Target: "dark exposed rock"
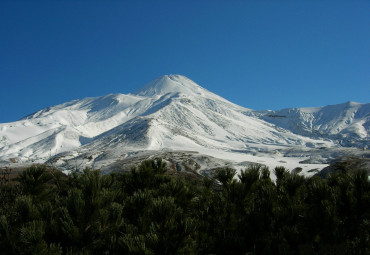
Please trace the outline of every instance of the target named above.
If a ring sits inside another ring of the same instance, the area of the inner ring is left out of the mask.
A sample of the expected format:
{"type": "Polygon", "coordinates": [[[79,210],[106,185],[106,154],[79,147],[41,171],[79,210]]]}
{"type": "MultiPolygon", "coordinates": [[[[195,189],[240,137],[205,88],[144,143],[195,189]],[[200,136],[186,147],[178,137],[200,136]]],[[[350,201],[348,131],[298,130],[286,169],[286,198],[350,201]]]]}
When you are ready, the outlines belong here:
{"type": "Polygon", "coordinates": [[[304,169],[300,167],[295,167],[297,168],[294,168],[291,172],[295,174],[301,173],[300,172],[304,169]]]}
{"type": "Polygon", "coordinates": [[[347,158],[342,158],[332,161],[330,165],[322,170],[318,173],[316,175],[326,178],[329,174],[337,172],[350,172],[358,170],[365,170],[369,173],[367,174],[370,175],[370,158],[345,157],[347,158]]]}

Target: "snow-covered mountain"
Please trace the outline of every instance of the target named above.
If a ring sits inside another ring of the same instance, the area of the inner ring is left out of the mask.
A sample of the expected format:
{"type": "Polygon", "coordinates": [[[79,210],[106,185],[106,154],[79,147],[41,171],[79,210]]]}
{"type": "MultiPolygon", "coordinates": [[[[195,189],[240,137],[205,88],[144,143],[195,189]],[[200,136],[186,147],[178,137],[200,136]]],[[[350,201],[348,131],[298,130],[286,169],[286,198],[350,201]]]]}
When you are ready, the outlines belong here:
{"type": "Polygon", "coordinates": [[[186,77],[179,75],[166,75],[156,79],[132,94],[111,94],[100,97],[76,100],[41,110],[16,122],[0,124],[0,159],[4,162],[14,161],[31,162],[43,162],[58,155],[66,160],[84,155],[94,162],[102,162],[109,163],[138,151],[149,151],[180,150],[195,151],[214,156],[220,155],[229,158],[237,154],[247,156],[263,152],[276,154],[290,149],[334,148],[342,146],[359,146],[364,147],[369,144],[369,124],[370,104],[347,103],[339,105],[316,108],[288,109],[277,111],[255,111],[236,105],[201,87],[186,77]]]}
{"type": "Polygon", "coordinates": [[[262,111],[254,114],[262,119],[269,122],[298,134],[315,138],[327,138],[335,141],[343,146],[366,148],[370,143],[370,139],[368,134],[370,129],[370,104],[362,104],[350,101],[342,104],[325,106],[326,107],[306,108],[293,108],[276,111],[262,111]]]}

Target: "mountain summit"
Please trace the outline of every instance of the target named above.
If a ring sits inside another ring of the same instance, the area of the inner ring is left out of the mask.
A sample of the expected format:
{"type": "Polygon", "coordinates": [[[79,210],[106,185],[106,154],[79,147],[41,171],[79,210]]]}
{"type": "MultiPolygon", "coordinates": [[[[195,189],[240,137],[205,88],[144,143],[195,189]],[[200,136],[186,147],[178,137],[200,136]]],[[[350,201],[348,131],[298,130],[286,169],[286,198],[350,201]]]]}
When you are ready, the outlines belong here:
{"type": "Polygon", "coordinates": [[[175,75],[171,74],[169,75],[165,75],[158,78],[152,81],[139,90],[134,93],[134,95],[150,97],[155,96],[159,96],[164,95],[170,93],[181,93],[190,95],[195,94],[199,95],[205,92],[205,89],[204,89],[191,80],[181,75],[175,75]]]}
{"type": "MultiPolygon", "coordinates": [[[[236,105],[198,85],[190,79],[180,75],[165,75],[154,80],[132,94],[110,94],[105,96],[72,101],[38,111],[17,122],[0,124],[0,163],[8,164],[10,159],[21,162],[44,162],[52,156],[65,161],[81,156],[89,158],[91,162],[99,162],[103,165],[108,164],[139,151],[168,151],[187,150],[215,156],[244,159],[262,153],[276,153],[272,155],[283,155],[286,151],[309,150],[317,148],[336,148],[347,146],[366,148],[370,142],[368,134],[370,125],[369,104],[352,103],[315,108],[287,109],[280,111],[255,111],[236,105]]],[[[278,161],[286,162],[286,159],[278,161]]]]}

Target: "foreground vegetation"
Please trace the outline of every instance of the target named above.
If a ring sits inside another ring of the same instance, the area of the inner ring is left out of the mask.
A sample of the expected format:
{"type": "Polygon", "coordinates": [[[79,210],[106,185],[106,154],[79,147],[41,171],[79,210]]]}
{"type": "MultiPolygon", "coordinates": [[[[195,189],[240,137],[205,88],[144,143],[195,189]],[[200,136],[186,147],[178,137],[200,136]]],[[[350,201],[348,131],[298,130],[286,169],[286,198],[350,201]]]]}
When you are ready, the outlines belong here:
{"type": "Polygon", "coordinates": [[[155,161],[145,161],[137,168],[128,173],[106,175],[102,176],[99,171],[86,169],[81,173],[74,173],[69,176],[65,176],[59,172],[47,171],[45,166],[32,166],[19,175],[18,181],[2,183],[0,190],[0,254],[7,254],[370,254],[370,184],[366,171],[332,174],[326,180],[319,177],[306,178],[289,172],[281,167],[275,168],[276,182],[271,181],[268,170],[255,165],[238,175],[240,181],[235,181],[235,171],[228,168],[218,170],[214,179],[204,178],[184,178],[187,176],[169,176],[161,160],[155,161]]]}

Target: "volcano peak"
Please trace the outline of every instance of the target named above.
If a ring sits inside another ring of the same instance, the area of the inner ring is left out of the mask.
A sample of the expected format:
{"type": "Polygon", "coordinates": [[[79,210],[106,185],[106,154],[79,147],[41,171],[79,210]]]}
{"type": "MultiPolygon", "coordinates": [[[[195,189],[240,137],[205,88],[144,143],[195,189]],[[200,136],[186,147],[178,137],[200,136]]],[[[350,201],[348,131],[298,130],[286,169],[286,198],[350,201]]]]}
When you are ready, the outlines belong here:
{"type": "Polygon", "coordinates": [[[140,96],[144,96],[148,97],[159,96],[164,95],[170,93],[177,93],[193,95],[194,94],[204,94],[205,90],[187,77],[180,75],[170,74],[159,77],[152,81],[148,83],[143,87],[132,94],[140,96]]]}

